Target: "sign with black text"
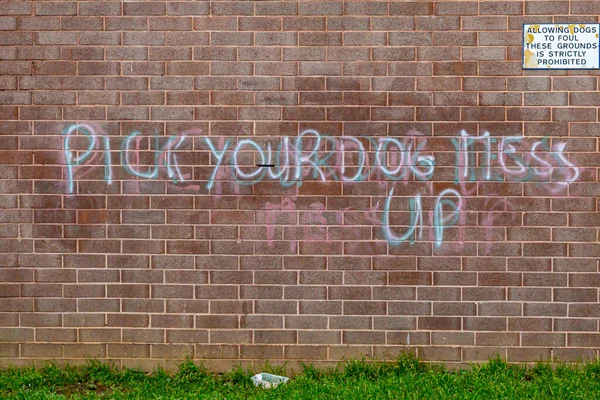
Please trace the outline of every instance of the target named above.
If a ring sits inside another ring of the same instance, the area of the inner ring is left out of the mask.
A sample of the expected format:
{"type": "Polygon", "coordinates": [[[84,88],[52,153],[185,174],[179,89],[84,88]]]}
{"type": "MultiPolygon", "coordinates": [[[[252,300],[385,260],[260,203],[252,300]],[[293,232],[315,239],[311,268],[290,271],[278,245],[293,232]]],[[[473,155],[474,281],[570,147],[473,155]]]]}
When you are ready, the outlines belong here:
{"type": "Polygon", "coordinates": [[[578,24],[561,24],[552,23],[548,24],[523,24],[523,69],[600,69],[599,37],[600,25],[596,23],[578,24]]]}

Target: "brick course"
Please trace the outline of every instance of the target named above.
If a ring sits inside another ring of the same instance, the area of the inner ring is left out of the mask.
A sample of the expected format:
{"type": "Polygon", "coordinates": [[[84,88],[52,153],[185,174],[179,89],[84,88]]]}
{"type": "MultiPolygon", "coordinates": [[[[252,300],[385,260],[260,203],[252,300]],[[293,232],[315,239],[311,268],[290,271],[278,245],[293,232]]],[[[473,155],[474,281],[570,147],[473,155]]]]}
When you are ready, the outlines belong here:
{"type": "Polygon", "coordinates": [[[599,331],[598,159],[598,71],[524,71],[521,67],[522,23],[598,22],[599,4],[595,1],[508,1],[114,1],[4,1],[0,20],[0,366],[52,359],[79,362],[88,357],[114,360],[124,366],[169,367],[187,355],[204,360],[209,367],[219,371],[237,363],[262,365],[264,358],[294,366],[302,360],[330,366],[343,357],[393,358],[406,351],[428,360],[458,365],[500,354],[511,362],[598,357],[599,331]],[[300,147],[282,179],[269,164],[286,143],[300,147]]]}

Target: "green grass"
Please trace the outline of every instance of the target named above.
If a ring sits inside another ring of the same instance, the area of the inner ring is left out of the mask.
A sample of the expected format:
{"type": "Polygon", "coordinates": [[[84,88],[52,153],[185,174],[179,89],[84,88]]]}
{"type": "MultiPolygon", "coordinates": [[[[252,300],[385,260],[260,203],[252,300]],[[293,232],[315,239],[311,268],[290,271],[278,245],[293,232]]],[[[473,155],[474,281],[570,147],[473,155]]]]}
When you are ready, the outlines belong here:
{"type": "MultiPolygon", "coordinates": [[[[60,399],[65,398],[88,399],[193,399],[267,399],[272,398],[295,399],[537,399],[600,399],[600,362],[572,366],[540,364],[532,368],[508,364],[498,359],[474,367],[469,371],[449,372],[439,366],[425,364],[409,356],[402,356],[396,363],[370,363],[363,360],[345,362],[336,369],[323,370],[308,366],[288,382],[274,389],[255,388],[251,380],[252,372],[238,368],[221,375],[213,374],[189,361],[182,363],[177,373],[169,374],[160,370],[150,374],[130,369],[118,370],[97,362],[89,362],[87,366],[60,368],[52,364],[39,369],[29,368],[12,368],[0,372],[0,399],[60,399]]],[[[272,373],[282,373],[283,371],[271,368],[272,373]]]]}

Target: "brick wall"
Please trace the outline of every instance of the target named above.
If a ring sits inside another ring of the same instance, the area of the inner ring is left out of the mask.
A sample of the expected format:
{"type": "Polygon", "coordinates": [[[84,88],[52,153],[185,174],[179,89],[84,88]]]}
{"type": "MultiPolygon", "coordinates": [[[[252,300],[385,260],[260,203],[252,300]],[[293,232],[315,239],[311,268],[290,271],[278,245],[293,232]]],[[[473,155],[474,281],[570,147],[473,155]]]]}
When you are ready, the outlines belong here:
{"type": "Polygon", "coordinates": [[[599,343],[598,207],[598,71],[522,71],[522,23],[598,23],[600,1],[335,2],[289,1],[11,1],[2,3],[0,27],[0,366],[49,358],[77,361],[93,357],[150,368],[192,355],[216,369],[242,363],[311,361],[326,364],[363,354],[391,359],[404,350],[425,359],[460,364],[499,354],[511,361],[596,357],[599,343]]]}

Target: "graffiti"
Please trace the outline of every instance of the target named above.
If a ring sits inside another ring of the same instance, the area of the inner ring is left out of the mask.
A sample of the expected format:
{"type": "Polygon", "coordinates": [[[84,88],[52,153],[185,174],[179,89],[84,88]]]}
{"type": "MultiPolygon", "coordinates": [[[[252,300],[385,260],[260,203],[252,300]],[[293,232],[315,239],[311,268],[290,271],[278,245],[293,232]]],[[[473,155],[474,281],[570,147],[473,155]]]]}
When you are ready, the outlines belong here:
{"type": "Polygon", "coordinates": [[[413,234],[418,226],[419,232],[418,237],[421,238],[422,234],[423,221],[421,199],[420,195],[418,195],[413,199],[409,199],[410,205],[411,219],[410,226],[402,236],[396,236],[392,231],[390,227],[390,205],[394,189],[392,189],[389,195],[386,199],[383,220],[383,233],[386,240],[392,245],[397,245],[405,242],[409,239],[412,244],[414,240],[413,234]]]}
{"type": "MultiPolygon", "coordinates": [[[[238,194],[240,187],[275,181],[283,187],[301,187],[305,181],[376,182],[389,182],[380,217],[370,216],[370,220],[381,225],[381,234],[391,247],[423,239],[425,214],[429,216],[428,226],[432,227],[432,240],[436,248],[442,244],[447,227],[462,225],[466,199],[477,196],[477,182],[533,182],[547,187],[549,194],[557,193],[580,177],[579,168],[565,155],[566,143],[548,138],[534,139],[520,136],[494,137],[488,132],[473,136],[463,130],[457,137],[448,138],[453,149],[453,162],[448,162],[448,157],[439,159],[427,149],[428,137],[416,131],[409,131],[404,137],[328,136],[311,129],[303,131],[297,137],[280,137],[262,141],[246,138],[224,140],[199,135],[200,131],[187,131],[175,136],[145,135],[137,130],[121,138],[108,137],[99,127],[81,123],[66,127],[62,133],[67,192],[75,194],[77,181],[85,176],[91,168],[103,168],[105,181],[110,185],[115,179],[111,145],[117,139],[122,139],[118,149],[120,166],[125,174],[137,180],[154,180],[167,178],[174,184],[186,183],[192,175],[183,173],[178,156],[185,148],[186,141],[195,135],[195,149],[209,153],[212,160],[206,165],[211,171],[202,186],[208,193],[219,194],[223,191],[217,183],[232,181],[238,194]],[[392,223],[390,216],[396,189],[411,182],[433,181],[437,168],[454,168],[454,186],[433,194],[433,205],[426,212],[422,197],[431,193],[414,193],[407,203],[411,221],[406,225],[392,223]],[[76,139],[78,144],[77,149],[72,145],[76,139]]],[[[321,216],[325,207],[318,202],[311,206],[302,237],[311,240],[328,240],[331,234],[323,227],[328,221],[321,216]]],[[[278,210],[295,210],[293,201],[286,199],[280,204],[267,203],[267,235],[269,244],[273,244],[274,214],[278,210]]],[[[202,185],[190,184],[187,188],[200,190],[202,185]]],[[[491,214],[482,222],[491,224],[491,214]]],[[[294,225],[296,221],[288,220],[287,224],[294,225]]]]}
{"type": "Polygon", "coordinates": [[[474,181],[478,180],[512,181],[520,182],[545,180],[554,182],[560,185],[565,185],[576,181],[579,175],[579,169],[565,157],[564,153],[566,142],[557,142],[552,149],[548,137],[532,142],[531,147],[518,150],[518,146],[523,144],[524,138],[519,136],[513,137],[491,138],[488,131],[480,136],[470,136],[466,131],[461,131],[460,137],[452,139],[456,154],[456,162],[455,181],[467,180],[474,181]],[[493,175],[493,159],[498,161],[498,170],[503,175],[493,175]],[[479,154],[483,161],[481,166],[476,166],[475,157],[479,154]],[[475,143],[482,143],[483,147],[478,154],[475,150],[475,143]],[[493,153],[493,143],[498,143],[497,153],[493,153]],[[558,162],[559,166],[554,166],[550,161],[558,162]],[[546,154],[550,156],[550,160],[543,155],[546,154]]]}
{"type": "Polygon", "coordinates": [[[121,153],[121,164],[128,173],[137,177],[152,179],[156,179],[158,176],[159,165],[162,164],[166,167],[167,173],[169,178],[174,179],[175,182],[185,180],[178,166],[177,155],[171,151],[177,149],[185,139],[185,136],[177,137],[170,137],[166,144],[160,148],[158,136],[155,136],[154,165],[145,172],[141,172],[135,169],[134,165],[139,164],[139,145],[141,132],[136,131],[129,135],[123,142],[121,153]],[[135,164],[130,164],[130,144],[133,139],[136,139],[136,153],[138,156],[135,164]]]}
{"type": "MultiPolygon", "coordinates": [[[[67,176],[69,193],[72,193],[74,189],[74,174],[75,168],[88,162],[92,161],[95,156],[94,152],[97,142],[97,136],[94,129],[90,125],[84,124],[78,124],[67,127],[62,133],[64,136],[63,145],[67,176]],[[72,135],[77,132],[81,132],[88,140],[89,144],[86,150],[81,154],[77,156],[75,152],[71,150],[71,145],[72,135]]],[[[110,183],[112,180],[112,167],[110,159],[110,149],[107,137],[103,140],[105,147],[105,180],[110,183]]]]}
{"type": "MultiPolygon", "coordinates": [[[[250,185],[267,180],[277,180],[284,186],[301,186],[306,177],[322,181],[331,180],[349,182],[372,180],[408,181],[412,180],[431,181],[435,171],[435,155],[423,154],[427,143],[426,137],[407,136],[402,139],[386,137],[381,138],[345,136],[337,137],[322,135],[314,130],[306,130],[296,138],[281,137],[275,151],[269,141],[266,148],[253,139],[241,139],[234,147],[229,139],[220,145],[213,143],[213,138],[203,137],[204,143],[216,160],[212,173],[206,184],[207,190],[213,187],[220,169],[225,167],[226,153],[230,151],[230,178],[241,185],[250,185]],[[253,153],[254,164],[243,163],[242,157],[253,153]]],[[[529,148],[517,148],[524,143],[524,137],[512,137],[492,138],[487,131],[480,136],[471,136],[463,130],[459,137],[450,139],[455,148],[455,181],[481,181],[520,182],[545,180],[564,185],[577,181],[579,170],[564,154],[566,143],[558,142],[551,147],[549,138],[532,142],[529,148]]],[[[159,135],[153,135],[154,144],[153,159],[145,172],[139,169],[139,159],[141,132],[135,131],[126,136],[122,142],[120,152],[120,163],[127,173],[135,177],[156,180],[159,176],[159,167],[164,167],[169,178],[176,182],[186,180],[179,167],[177,151],[188,137],[184,135],[162,137],[167,141],[161,145],[159,135]],[[132,161],[132,152],[136,158],[132,161]]],[[[90,159],[99,141],[94,128],[86,124],[68,126],[63,132],[63,146],[67,171],[68,191],[73,192],[76,169],[90,159]],[[78,130],[88,141],[88,149],[78,155],[71,149],[70,142],[78,130]]],[[[109,183],[112,179],[112,170],[110,141],[103,135],[105,178],[109,183]]]]}
{"type": "Polygon", "coordinates": [[[219,152],[215,147],[210,139],[211,138],[205,138],[205,140],[210,149],[212,153],[217,159],[217,163],[211,175],[208,183],[206,187],[210,190],[213,186],[214,181],[218,170],[222,162],[226,151],[230,141],[226,141],[224,145],[222,150],[219,152]]]}

